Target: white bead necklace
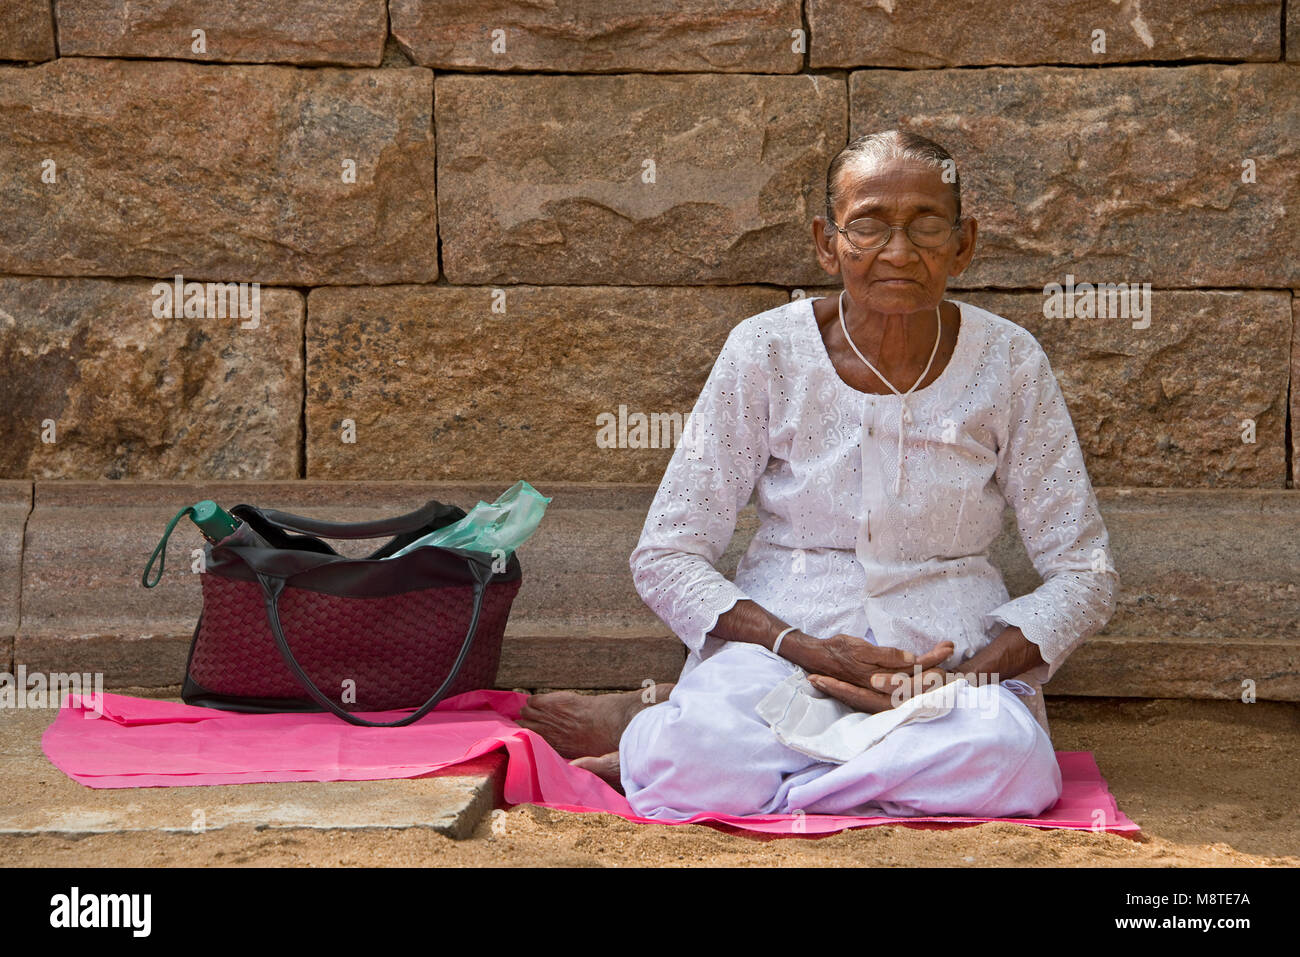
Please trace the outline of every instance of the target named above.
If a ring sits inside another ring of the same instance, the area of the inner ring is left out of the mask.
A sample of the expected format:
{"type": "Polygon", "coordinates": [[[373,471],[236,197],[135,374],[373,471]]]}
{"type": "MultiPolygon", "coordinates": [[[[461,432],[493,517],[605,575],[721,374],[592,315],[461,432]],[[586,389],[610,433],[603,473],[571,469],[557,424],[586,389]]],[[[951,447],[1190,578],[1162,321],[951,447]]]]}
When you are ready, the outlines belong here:
{"type": "Polygon", "coordinates": [[[900,496],[903,467],[903,425],[912,423],[912,416],[907,403],[907,398],[925,378],[931,367],[940,343],[942,329],[940,307],[936,306],[937,331],[936,340],[930,358],[922,374],[905,393],[901,392],[870,363],[858,348],[848,332],[844,316],[843,303],[844,293],[848,290],[843,290],[838,298],[840,324],[846,340],[855,353],[867,367],[901,399],[896,487],[895,494],[900,496]]]}

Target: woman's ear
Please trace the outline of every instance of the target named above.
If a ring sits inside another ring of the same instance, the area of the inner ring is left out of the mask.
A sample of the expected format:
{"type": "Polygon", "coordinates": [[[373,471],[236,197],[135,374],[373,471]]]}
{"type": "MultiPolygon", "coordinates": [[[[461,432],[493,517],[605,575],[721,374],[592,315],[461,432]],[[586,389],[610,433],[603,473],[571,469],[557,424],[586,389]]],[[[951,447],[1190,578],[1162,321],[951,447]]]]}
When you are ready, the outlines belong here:
{"type": "Polygon", "coordinates": [[[977,232],[977,223],[973,216],[963,216],[960,229],[958,250],[949,271],[950,276],[959,276],[969,265],[973,257],[976,246],[977,232]]]}
{"type": "Polygon", "coordinates": [[[823,215],[817,215],[813,221],[813,237],[819,265],[831,276],[839,276],[841,272],[835,241],[837,235],[833,227],[827,235],[828,220],[823,215]]]}

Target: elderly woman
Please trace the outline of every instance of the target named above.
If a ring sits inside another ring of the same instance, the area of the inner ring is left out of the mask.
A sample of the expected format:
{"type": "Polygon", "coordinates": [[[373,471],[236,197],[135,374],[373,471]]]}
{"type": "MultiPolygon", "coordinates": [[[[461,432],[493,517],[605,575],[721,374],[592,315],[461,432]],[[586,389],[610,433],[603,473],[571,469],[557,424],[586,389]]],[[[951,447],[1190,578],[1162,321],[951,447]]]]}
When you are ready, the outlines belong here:
{"type": "Polygon", "coordinates": [[[675,450],[629,562],[639,595],[685,644],[690,654],[676,684],[599,697],[560,692],[530,697],[519,722],[545,736],[564,756],[621,786],[636,814],[677,821],[701,812],[1012,816],[1039,815],[1060,797],[1061,782],[1040,691],[1076,646],[1103,627],[1114,610],[1118,578],[1075,430],[1047,356],[1032,334],[1009,320],[944,295],[948,278],[964,271],[975,253],[976,221],[961,214],[960,180],[948,152],[923,136],[888,130],[858,138],[836,156],[827,173],[826,215],[814,218],[813,237],[821,267],[844,282],[839,297],[800,299],[742,320],[731,332],[693,410],[691,440],[675,450]],[[987,554],[1009,502],[1042,585],[1013,601],[987,554]],[[733,535],[737,515],[755,490],[761,523],[731,582],[714,567],[733,535]],[[936,693],[949,693],[945,707],[922,709],[936,693]]]}

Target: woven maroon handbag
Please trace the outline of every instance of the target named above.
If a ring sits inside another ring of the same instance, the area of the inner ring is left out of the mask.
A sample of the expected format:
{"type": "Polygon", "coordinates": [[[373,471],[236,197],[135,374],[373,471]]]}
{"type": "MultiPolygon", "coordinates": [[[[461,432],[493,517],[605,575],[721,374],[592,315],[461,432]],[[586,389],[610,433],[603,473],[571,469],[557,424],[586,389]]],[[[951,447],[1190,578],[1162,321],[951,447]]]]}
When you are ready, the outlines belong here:
{"type": "Polygon", "coordinates": [[[419,719],[445,697],[495,685],[506,621],[523,576],[516,555],[502,562],[485,553],[453,548],[421,547],[396,558],[384,558],[430,532],[461,519],[465,511],[432,500],[419,510],[392,519],[357,523],[333,523],[241,504],[230,510],[243,523],[228,537],[205,548],[205,572],[201,579],[203,607],[190,650],[181,698],[190,704],[247,712],[330,711],[355,725],[398,727],[419,719]],[[360,560],[341,556],[317,536],[342,539],[376,538],[396,536],[373,553],[360,560]],[[352,713],[415,708],[415,713],[393,722],[372,722],[352,713]]]}

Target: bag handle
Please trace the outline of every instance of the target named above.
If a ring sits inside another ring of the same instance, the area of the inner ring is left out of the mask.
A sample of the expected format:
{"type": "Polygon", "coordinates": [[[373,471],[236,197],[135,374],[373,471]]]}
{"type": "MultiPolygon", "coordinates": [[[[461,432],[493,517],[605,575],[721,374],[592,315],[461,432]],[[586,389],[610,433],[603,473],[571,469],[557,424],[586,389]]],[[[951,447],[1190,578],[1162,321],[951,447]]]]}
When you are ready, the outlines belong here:
{"type": "Polygon", "coordinates": [[[455,515],[461,511],[454,506],[431,500],[420,508],[396,517],[351,523],[334,522],[302,516],[274,509],[264,509],[240,505],[236,509],[252,509],[269,522],[286,530],[330,538],[357,539],[388,537],[420,529],[436,520],[449,515],[455,515]]]}
{"type": "Polygon", "coordinates": [[[431,697],[411,715],[393,722],[374,722],[360,718],[340,707],[323,694],[297,661],[284,636],[278,608],[279,597],[285,586],[285,580],[255,572],[263,590],[270,625],[274,639],[283,659],[300,683],[317,703],[353,725],[385,728],[406,726],[420,719],[438,704],[455,681],[473,643],[479,622],[486,585],[481,575],[481,567],[470,561],[470,566],[475,578],[473,612],[465,639],[448,675],[431,697]]]}
{"type": "Polygon", "coordinates": [[[142,576],[141,582],[144,587],[149,588],[156,587],[160,581],[165,567],[165,552],[168,541],[181,517],[187,515],[194,516],[196,508],[192,505],[183,508],[169,521],[161,539],[151,556],[142,576]],[[158,573],[151,583],[149,579],[149,573],[156,560],[158,560],[158,573]]]}
{"type": "MultiPolygon", "coordinates": [[[[353,523],[330,522],[272,509],[262,509],[248,505],[238,505],[231,512],[252,511],[270,523],[288,530],[330,538],[355,539],[387,537],[421,529],[446,516],[460,517],[464,515],[463,510],[431,500],[420,508],[392,518],[353,523]]],[[[193,505],[182,508],[169,522],[161,539],[148,561],[141,580],[144,587],[153,588],[159,584],[164,571],[166,547],[178,521],[187,514],[193,517],[196,511],[193,505]],[[156,560],[158,564],[157,575],[150,582],[150,572],[156,560]]]]}

